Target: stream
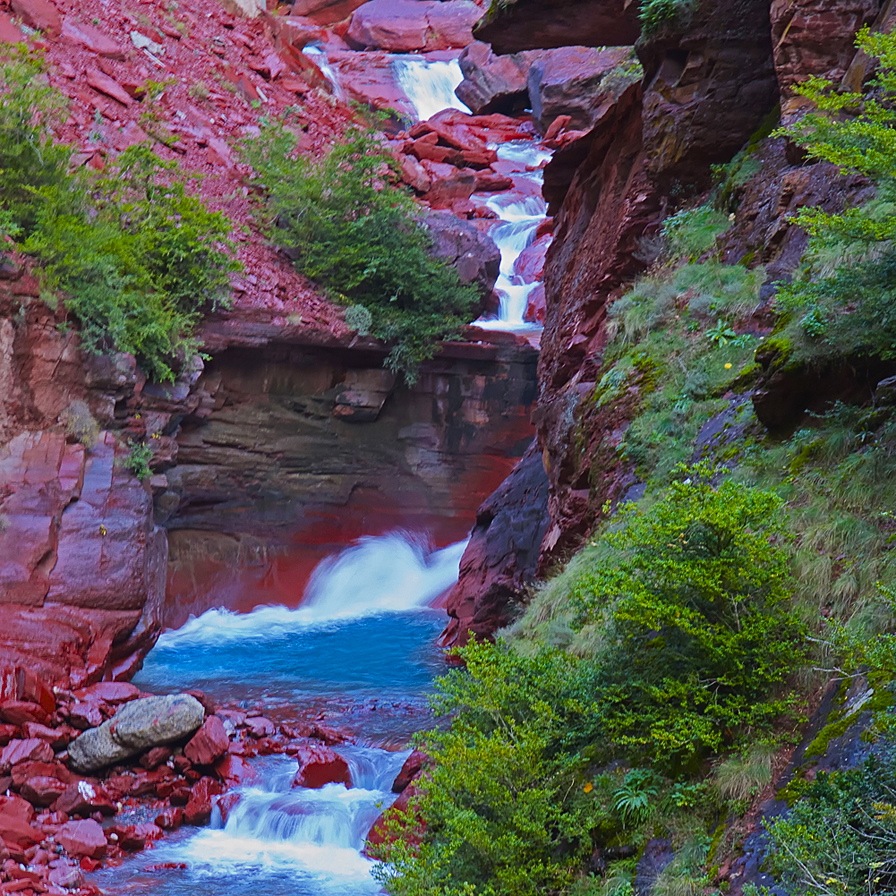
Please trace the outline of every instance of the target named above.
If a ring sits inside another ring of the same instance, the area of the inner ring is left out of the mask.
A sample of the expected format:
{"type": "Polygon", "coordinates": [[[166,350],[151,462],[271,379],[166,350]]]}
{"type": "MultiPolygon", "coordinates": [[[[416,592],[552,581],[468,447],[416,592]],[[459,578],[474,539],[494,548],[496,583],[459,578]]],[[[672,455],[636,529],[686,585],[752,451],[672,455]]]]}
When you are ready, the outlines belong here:
{"type": "MultiPolygon", "coordinates": [[[[333,783],[316,790],[292,786],[298,763],[284,754],[251,759],[256,780],[234,791],[239,799],[225,817],[215,808],[208,828],[185,827],[167,836],[153,849],[91,876],[105,893],[138,896],[192,896],[197,893],[224,896],[364,896],[381,892],[361,851],[372,823],[395,798],[390,787],[408,754],[410,736],[432,723],[427,701],[434,677],[445,671],[444,657],[435,642],[446,616],[433,605],[456,580],[465,542],[432,551],[424,538],[394,533],[362,539],[319,564],[296,609],[264,605],[244,614],[213,608],[161,637],[133,682],[148,692],[167,693],[199,688],[225,709],[259,712],[279,725],[313,717],[347,735],[351,741],[333,748],[349,763],[353,787],[333,783]]],[[[491,216],[485,226],[501,252],[498,313],[476,322],[480,327],[524,332],[540,330],[540,325],[526,319],[528,298],[537,284],[517,269],[520,257],[533,242],[547,212],[540,194],[543,165],[550,155],[535,138],[493,145],[515,188],[496,194],[474,194],[473,201],[491,216]]],[[[447,108],[464,109],[452,92],[461,78],[457,62],[429,61],[411,56],[395,56],[392,69],[423,120],[447,108]]],[[[321,49],[306,49],[338,92],[338,80],[321,49]]]]}
{"type": "Polygon", "coordinates": [[[335,748],[348,762],[354,787],[334,783],[315,790],[292,786],[298,762],[283,755],[253,759],[257,782],[237,790],[240,799],[225,821],[217,810],[208,828],[181,828],[150,851],[92,875],[95,883],[108,893],[165,896],[215,892],[216,896],[249,896],[260,891],[275,896],[361,896],[380,892],[370,873],[373,864],[360,854],[368,831],[380,813],[396,798],[389,788],[409,753],[405,746],[411,734],[430,723],[426,702],[434,676],[446,668],[434,641],[445,617],[430,605],[456,580],[464,542],[436,551],[402,532],[362,540],[319,564],[297,609],[264,606],[244,615],[213,609],[162,637],[134,682],[148,691],[169,692],[198,687],[225,706],[259,711],[281,723],[306,718],[310,707],[356,740],[335,748]]]}

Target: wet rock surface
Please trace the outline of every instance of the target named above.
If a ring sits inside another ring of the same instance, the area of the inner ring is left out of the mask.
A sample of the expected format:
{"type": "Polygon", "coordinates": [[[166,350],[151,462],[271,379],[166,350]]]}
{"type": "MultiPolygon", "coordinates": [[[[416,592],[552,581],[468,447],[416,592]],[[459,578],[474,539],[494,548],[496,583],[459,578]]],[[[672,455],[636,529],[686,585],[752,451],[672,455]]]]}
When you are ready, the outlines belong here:
{"type": "Polygon", "coordinates": [[[203,723],[205,712],[201,704],[193,697],[184,694],[165,697],[152,697],[135,700],[120,709],[113,718],[85,732],[69,745],[70,764],[75,771],[90,772],[110,766],[153,747],[179,740],[194,733],[203,723]]]}

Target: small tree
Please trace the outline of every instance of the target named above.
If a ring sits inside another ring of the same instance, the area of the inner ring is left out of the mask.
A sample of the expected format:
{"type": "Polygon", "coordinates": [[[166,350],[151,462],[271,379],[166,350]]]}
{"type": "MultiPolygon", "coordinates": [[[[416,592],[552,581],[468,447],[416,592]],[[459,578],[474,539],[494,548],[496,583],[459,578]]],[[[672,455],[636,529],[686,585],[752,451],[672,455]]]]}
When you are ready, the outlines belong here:
{"type": "Polygon", "coordinates": [[[354,127],[319,161],[298,154],[298,137],[282,122],[266,122],[259,136],[244,143],[244,157],[254,167],[265,196],[265,217],[271,238],[294,258],[298,270],[322,286],[335,302],[366,307],[371,315],[371,334],[394,345],[386,365],[412,379],[419,362],[434,355],[439,340],[455,335],[474,315],[477,297],[475,288],[461,284],[454,268],[429,256],[431,240],[419,220],[419,208],[406,190],[397,185],[397,164],[374,135],[354,127]]]}
{"type": "Polygon", "coordinates": [[[573,588],[572,600],[578,605],[582,622],[604,619],[607,643],[597,661],[602,740],[619,754],[675,772],[692,762],[731,743],[739,729],[766,724],[782,711],[782,703],[770,698],[803,655],[802,629],[789,606],[792,591],[782,502],[775,495],[730,481],[713,486],[710,468],[679,468],[678,477],[654,506],[629,505],[621,510],[616,526],[603,536],[607,547],[602,564],[582,575],[573,588]]]}
{"type": "Polygon", "coordinates": [[[810,100],[816,108],[779,133],[803,146],[811,158],[832,163],[845,173],[863,175],[877,188],[874,200],[834,214],[815,207],[802,210],[793,219],[811,235],[802,275],[778,293],[781,306],[795,319],[795,333],[806,343],[801,353],[811,358],[829,355],[872,355],[888,358],[896,356],[896,144],[896,34],[873,33],[866,27],[857,36],[857,47],[879,62],[877,72],[864,93],[840,91],[832,82],[813,76],[797,88],[797,93],[810,100]]]}

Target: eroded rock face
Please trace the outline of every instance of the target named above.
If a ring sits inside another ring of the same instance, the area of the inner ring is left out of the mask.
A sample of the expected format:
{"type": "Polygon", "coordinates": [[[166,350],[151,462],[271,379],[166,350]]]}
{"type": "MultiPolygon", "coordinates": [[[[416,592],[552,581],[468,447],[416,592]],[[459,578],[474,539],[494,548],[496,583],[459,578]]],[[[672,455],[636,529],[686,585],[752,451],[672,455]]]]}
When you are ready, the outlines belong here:
{"type": "Polygon", "coordinates": [[[167,487],[157,495],[157,511],[165,517],[171,554],[170,594],[179,596],[166,610],[166,624],[179,625],[189,613],[207,610],[210,594],[217,601],[234,599],[233,609],[248,608],[239,601],[296,603],[316,562],[355,538],[399,528],[430,532],[438,545],[457,540],[469,531],[469,505],[483,499],[510,470],[532,437],[528,410],[534,395],[535,350],[513,343],[503,346],[457,344],[423,367],[412,389],[382,369],[382,355],[374,349],[343,350],[269,344],[265,351],[237,347],[218,353],[196,386],[207,396],[200,405],[210,411],[183,419],[176,464],[166,471],[167,487]]]}
{"type": "Polygon", "coordinates": [[[622,47],[603,50],[585,47],[569,47],[545,53],[531,64],[527,83],[533,116],[543,134],[560,115],[570,116],[566,127],[574,129],[590,128],[594,123],[596,114],[612,89],[607,80],[609,73],[632,61],[630,48],[622,47]]]}
{"type": "Polygon", "coordinates": [[[491,44],[495,52],[502,54],[537,48],[548,48],[584,45],[593,47],[633,45],[640,33],[636,3],[631,0],[517,0],[509,4],[494,4],[489,14],[474,30],[477,39],[491,44]]]}
{"type": "Polygon", "coordinates": [[[442,643],[452,646],[465,645],[471,634],[487,638],[512,620],[512,606],[518,602],[534,578],[538,563],[540,545],[548,523],[547,509],[548,485],[539,448],[533,443],[510,475],[479,509],[469,543],[461,561],[459,580],[447,597],[446,608],[451,621],[442,636],[442,643]]]}
{"type": "Polygon", "coordinates": [[[773,62],[768,0],[730,0],[724,3],[704,2],[697,7],[685,28],[664,30],[637,47],[644,70],[644,143],[650,147],[649,169],[652,176],[665,191],[676,181],[687,190],[707,185],[709,164],[728,161],[757,129],[778,101],[778,87],[773,62]]]}
{"type": "MultiPolygon", "coordinates": [[[[81,354],[73,334],[60,332],[50,311],[34,302],[22,313],[0,320],[0,540],[0,598],[5,620],[0,637],[0,657],[5,664],[33,668],[52,682],[74,687],[103,676],[121,655],[151,640],[158,628],[164,590],[167,549],[164,535],[154,522],[151,495],[126,466],[128,450],[120,438],[104,427],[112,424],[117,402],[138,387],[135,369],[111,359],[99,364],[81,354]]],[[[8,286],[7,302],[30,302],[29,296],[15,297],[15,289],[28,289],[25,278],[8,286]]]]}
{"type": "Polygon", "coordinates": [[[81,734],[69,747],[69,760],[72,768],[80,772],[92,772],[120,762],[153,747],[181,740],[193,734],[203,723],[205,711],[199,701],[187,694],[136,699],[121,707],[112,719],[81,734]]]}
{"type": "Polygon", "coordinates": [[[429,51],[464,47],[472,41],[472,27],[481,16],[481,9],[469,0],[376,0],[369,0],[353,14],[345,37],[349,44],[360,49],[379,49],[395,52],[429,51]]]}
{"type": "Polygon", "coordinates": [[[462,283],[477,285],[484,302],[490,297],[500,270],[501,255],[493,240],[473,225],[449,213],[433,212],[426,217],[425,224],[433,240],[432,254],[455,267],[462,283]]]}
{"type": "Polygon", "coordinates": [[[774,63],[782,98],[782,117],[787,118],[805,103],[791,94],[794,85],[812,74],[838,82],[843,78],[855,54],[854,36],[861,26],[872,21],[880,9],[880,0],[772,0],[770,11],[772,44],[774,48],[774,63]]]}

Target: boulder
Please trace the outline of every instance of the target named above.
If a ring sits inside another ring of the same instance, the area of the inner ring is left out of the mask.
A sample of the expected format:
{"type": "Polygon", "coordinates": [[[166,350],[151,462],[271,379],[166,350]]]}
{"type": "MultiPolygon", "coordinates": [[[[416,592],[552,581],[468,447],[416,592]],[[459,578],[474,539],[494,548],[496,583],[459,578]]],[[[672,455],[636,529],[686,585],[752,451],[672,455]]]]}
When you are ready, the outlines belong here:
{"type": "Polygon", "coordinates": [[[494,54],[488,44],[476,41],[465,48],[459,59],[460,66],[464,79],[455,91],[459,99],[476,115],[497,112],[509,114],[525,109],[529,105],[528,86],[528,76],[531,65],[541,54],[535,51],[500,56],[494,54]]]}
{"type": "Polygon", "coordinates": [[[346,18],[367,0],[293,0],[291,11],[291,16],[300,16],[308,19],[318,25],[330,25],[338,22],[346,18]]]}
{"type": "Polygon", "coordinates": [[[316,789],[332,783],[340,783],[350,788],[352,782],[349,768],[346,760],[329,747],[321,746],[303,745],[296,756],[300,766],[293,782],[293,786],[316,789]]]}
{"type": "Polygon", "coordinates": [[[185,694],[137,699],[122,706],[113,718],[98,727],[86,731],[69,746],[70,767],[81,772],[92,772],[136,755],[152,747],[181,740],[194,733],[204,722],[204,709],[197,699],[185,694]]]}
{"type": "Polygon", "coordinates": [[[548,524],[548,483],[538,445],[534,442],[507,479],[479,509],[469,543],[461,560],[458,582],[448,594],[446,608],[451,621],[442,636],[442,644],[453,646],[466,644],[471,633],[480,638],[488,638],[511,621],[513,607],[517,605],[534,578],[537,567],[541,542],[548,524]]]}
{"type": "Polygon", "coordinates": [[[189,800],[184,810],[184,821],[190,825],[203,825],[209,822],[211,815],[213,799],[224,792],[223,784],[208,778],[201,778],[192,790],[189,800]]]}
{"type": "Polygon", "coordinates": [[[596,47],[632,45],[638,38],[641,30],[638,18],[638,4],[627,0],[518,0],[512,3],[492,3],[488,12],[475,28],[475,38],[492,44],[495,53],[508,54],[530,49],[543,49],[579,45],[596,47]]]}
{"type": "Polygon", "coordinates": [[[423,220],[433,240],[432,254],[452,265],[457,271],[462,283],[476,285],[483,299],[487,299],[491,294],[499,273],[501,257],[500,252],[491,238],[483,233],[472,224],[446,212],[432,212],[423,220]]]}
{"type": "Polygon", "coordinates": [[[222,721],[218,716],[210,715],[184,748],[184,754],[195,765],[210,765],[227,753],[230,741],[222,721]]]}
{"type": "MultiPolygon", "coordinates": [[[[599,49],[584,47],[568,47],[545,53],[530,65],[527,84],[534,120],[543,133],[556,118],[562,115],[569,116],[568,127],[575,129],[590,128],[594,124],[597,110],[608,95],[616,92],[629,81],[623,68],[618,78],[613,78],[614,71],[634,62],[630,47],[599,49]]],[[[634,74],[638,72],[637,66],[629,65],[634,74]]]]}
{"type": "Polygon", "coordinates": [[[70,856],[83,857],[98,859],[105,855],[107,843],[102,827],[93,819],[71,820],[65,824],[56,832],[56,839],[63,847],[70,856]]]}
{"type": "Polygon", "coordinates": [[[346,34],[347,43],[358,49],[379,49],[395,52],[429,51],[465,47],[473,41],[472,28],[481,15],[480,7],[468,0],[371,0],[355,10],[346,34]]]}
{"type": "Polygon", "coordinates": [[[20,848],[26,848],[40,842],[43,838],[42,832],[32,824],[34,817],[34,809],[26,800],[18,796],[0,796],[0,840],[20,848]]]}
{"type": "Polygon", "coordinates": [[[62,26],[62,18],[55,6],[50,0],[12,0],[11,5],[12,11],[16,17],[29,27],[44,32],[47,36],[54,37],[59,36],[62,26]]]}
{"type": "Polygon", "coordinates": [[[419,750],[415,749],[406,760],[394,781],[391,788],[393,793],[402,793],[419,775],[422,770],[430,761],[429,755],[419,750]]]}

